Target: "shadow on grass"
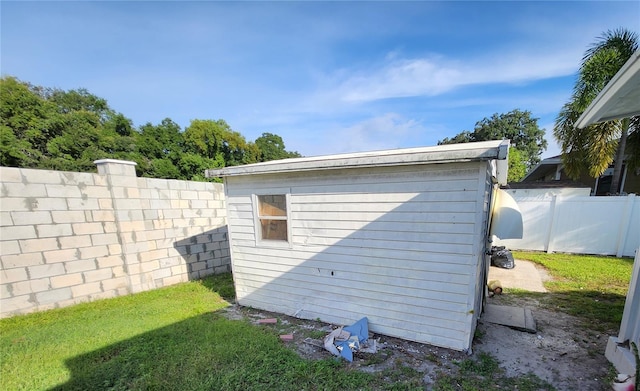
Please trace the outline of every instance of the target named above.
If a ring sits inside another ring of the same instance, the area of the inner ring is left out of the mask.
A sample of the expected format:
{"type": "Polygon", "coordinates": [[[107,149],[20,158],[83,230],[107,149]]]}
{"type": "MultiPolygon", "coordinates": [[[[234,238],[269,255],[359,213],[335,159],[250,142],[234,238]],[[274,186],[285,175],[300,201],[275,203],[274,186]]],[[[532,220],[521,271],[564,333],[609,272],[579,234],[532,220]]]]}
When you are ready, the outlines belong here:
{"type": "Polygon", "coordinates": [[[227,320],[220,313],[211,312],[169,325],[73,358],[64,362],[71,373],[71,379],[66,383],[51,389],[51,391],[74,390],[250,390],[268,389],[287,390],[312,389],[353,389],[366,388],[371,380],[371,375],[341,369],[341,363],[332,359],[317,361],[303,361],[291,350],[287,349],[272,331],[252,325],[248,322],[227,320]]]}
{"type": "Polygon", "coordinates": [[[201,280],[202,285],[212,291],[216,293],[225,300],[229,302],[235,302],[235,289],[234,285],[233,276],[231,272],[219,274],[207,276],[205,279],[201,280]]]}

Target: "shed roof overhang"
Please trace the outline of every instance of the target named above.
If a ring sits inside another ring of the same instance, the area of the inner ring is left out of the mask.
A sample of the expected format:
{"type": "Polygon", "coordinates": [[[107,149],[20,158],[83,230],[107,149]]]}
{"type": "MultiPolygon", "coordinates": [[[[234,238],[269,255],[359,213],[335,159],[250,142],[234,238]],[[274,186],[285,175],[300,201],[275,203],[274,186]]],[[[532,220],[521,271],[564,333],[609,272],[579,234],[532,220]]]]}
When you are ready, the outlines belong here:
{"type": "Polygon", "coordinates": [[[506,160],[508,155],[509,140],[499,140],[482,142],[444,145],[431,147],[411,148],[344,154],[287,159],[246,165],[225,167],[221,169],[211,169],[205,171],[205,177],[221,177],[303,171],[389,166],[439,163],[496,160],[506,160]]]}
{"type": "Polygon", "coordinates": [[[640,50],[638,50],[631,57],[609,82],[581,115],[576,123],[576,127],[582,128],[595,123],[620,118],[625,118],[633,116],[640,115],[640,50]]]}

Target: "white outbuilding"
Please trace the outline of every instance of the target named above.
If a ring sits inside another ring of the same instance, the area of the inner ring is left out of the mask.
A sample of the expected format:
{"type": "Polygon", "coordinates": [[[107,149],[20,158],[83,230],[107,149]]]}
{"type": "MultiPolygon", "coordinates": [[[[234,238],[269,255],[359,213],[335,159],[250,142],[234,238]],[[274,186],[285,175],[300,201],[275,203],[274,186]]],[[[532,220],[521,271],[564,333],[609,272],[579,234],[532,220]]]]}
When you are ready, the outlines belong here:
{"type": "MultiPolygon", "coordinates": [[[[206,171],[208,177],[224,177],[233,275],[238,304],[307,319],[317,319],[335,324],[350,324],[366,315],[372,332],[459,350],[470,350],[477,322],[483,307],[487,281],[489,238],[492,209],[498,185],[506,183],[509,140],[280,160],[206,171]]],[[[506,209],[494,214],[510,221],[515,213],[506,209]]]]}

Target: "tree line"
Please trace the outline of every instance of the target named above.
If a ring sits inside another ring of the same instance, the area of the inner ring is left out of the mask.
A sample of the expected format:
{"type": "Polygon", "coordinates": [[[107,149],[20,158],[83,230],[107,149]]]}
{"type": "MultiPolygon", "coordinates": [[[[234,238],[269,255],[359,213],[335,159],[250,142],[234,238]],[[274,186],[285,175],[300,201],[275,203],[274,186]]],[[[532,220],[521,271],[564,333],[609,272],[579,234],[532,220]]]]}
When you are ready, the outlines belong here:
{"type": "Polygon", "coordinates": [[[138,176],[172,179],[205,180],[203,172],[207,169],[302,156],[297,152],[286,150],[283,139],[276,134],[265,132],[254,141],[247,141],[243,135],[233,129],[223,120],[193,120],[184,130],[168,117],[157,124],[147,123],[135,129],[129,118],[109,107],[107,101],[90,93],[86,89],[64,90],[31,85],[11,76],[0,78],[0,165],[16,167],[87,172],[96,171],[94,160],[107,158],[133,161],[137,163],[136,169],[138,176]]]}

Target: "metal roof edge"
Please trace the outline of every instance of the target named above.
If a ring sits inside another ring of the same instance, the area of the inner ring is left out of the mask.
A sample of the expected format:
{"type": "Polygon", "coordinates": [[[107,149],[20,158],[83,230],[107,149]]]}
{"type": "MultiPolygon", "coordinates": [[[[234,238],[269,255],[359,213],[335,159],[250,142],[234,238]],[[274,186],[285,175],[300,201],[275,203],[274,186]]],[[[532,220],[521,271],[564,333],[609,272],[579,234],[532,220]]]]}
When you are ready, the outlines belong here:
{"type": "Polygon", "coordinates": [[[431,147],[412,148],[378,151],[288,159],[238,166],[233,166],[220,169],[210,169],[205,171],[206,177],[218,177],[304,171],[389,166],[422,164],[460,162],[490,160],[503,160],[507,158],[510,140],[495,140],[482,142],[446,145],[431,147]]]}

